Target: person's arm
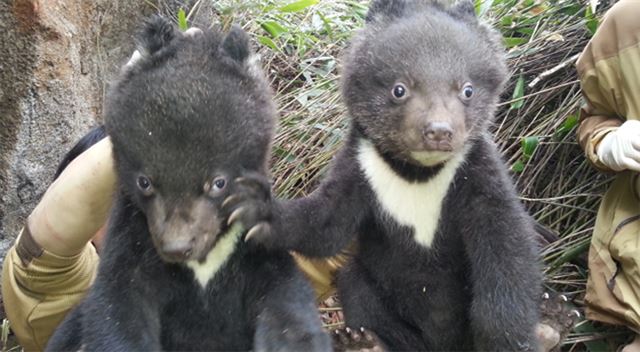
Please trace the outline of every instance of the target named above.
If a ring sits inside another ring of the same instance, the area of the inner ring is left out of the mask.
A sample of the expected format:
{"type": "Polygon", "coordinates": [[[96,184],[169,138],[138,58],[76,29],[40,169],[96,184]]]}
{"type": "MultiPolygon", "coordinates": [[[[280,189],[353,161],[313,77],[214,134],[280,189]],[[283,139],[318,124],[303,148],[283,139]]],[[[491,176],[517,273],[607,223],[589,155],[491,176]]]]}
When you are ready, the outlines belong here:
{"type": "Polygon", "coordinates": [[[620,82],[612,83],[613,78],[607,76],[609,71],[600,72],[601,66],[580,71],[583,95],[586,101],[585,106],[581,109],[580,122],[578,129],[578,140],[588,159],[595,167],[603,171],[616,171],[631,170],[640,171],[640,121],[631,119],[626,121],[619,117],[619,110],[625,110],[619,107],[611,108],[617,100],[623,99],[619,95],[622,88],[618,86],[620,82]]]}
{"type": "Polygon", "coordinates": [[[640,88],[640,76],[637,69],[640,50],[637,33],[640,33],[640,21],[637,21],[637,11],[640,7],[636,1],[620,1],[608,11],[595,34],[581,54],[576,66],[585,103],[580,113],[579,127],[577,133],[578,140],[588,159],[594,166],[603,171],[618,171],[628,168],[634,168],[635,164],[632,160],[640,159],[640,152],[636,152],[629,139],[634,137],[638,128],[623,122],[640,119],[640,108],[638,92],[640,88]],[[623,133],[617,133],[621,127],[623,133]]]}
{"type": "Polygon", "coordinates": [[[28,218],[28,227],[36,243],[44,249],[61,256],[71,256],[80,252],[96,233],[105,224],[113,199],[113,194],[116,187],[116,179],[111,152],[111,142],[106,137],[81,154],[71,162],[50,186],[39,203],[28,218]]]}
{"type": "Polygon", "coordinates": [[[602,171],[613,171],[600,161],[597,154],[597,149],[601,141],[608,133],[616,130],[621,125],[623,121],[616,117],[593,113],[594,109],[587,104],[581,109],[579,125],[577,131],[577,139],[589,162],[595,167],[602,171]]]}

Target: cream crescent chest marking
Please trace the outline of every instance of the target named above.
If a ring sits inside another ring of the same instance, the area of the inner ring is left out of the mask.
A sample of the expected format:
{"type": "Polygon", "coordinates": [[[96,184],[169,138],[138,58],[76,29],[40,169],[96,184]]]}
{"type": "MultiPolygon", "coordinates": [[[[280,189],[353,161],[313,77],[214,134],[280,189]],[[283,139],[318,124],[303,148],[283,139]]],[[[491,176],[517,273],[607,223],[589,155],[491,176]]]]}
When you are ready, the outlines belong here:
{"type": "Polygon", "coordinates": [[[440,217],[442,204],[458,168],[462,163],[467,151],[461,152],[451,158],[437,174],[425,182],[410,182],[397,175],[369,141],[362,140],[359,146],[358,155],[358,162],[376,196],[381,208],[396,221],[400,224],[413,228],[415,241],[426,247],[430,247],[434,239],[440,217]]]}
{"type": "Polygon", "coordinates": [[[225,263],[235,250],[236,245],[242,234],[242,226],[236,222],[222,237],[211,251],[207,255],[204,262],[201,263],[195,260],[186,262],[186,265],[193,270],[196,279],[204,289],[207,284],[216,274],[225,263]]]}

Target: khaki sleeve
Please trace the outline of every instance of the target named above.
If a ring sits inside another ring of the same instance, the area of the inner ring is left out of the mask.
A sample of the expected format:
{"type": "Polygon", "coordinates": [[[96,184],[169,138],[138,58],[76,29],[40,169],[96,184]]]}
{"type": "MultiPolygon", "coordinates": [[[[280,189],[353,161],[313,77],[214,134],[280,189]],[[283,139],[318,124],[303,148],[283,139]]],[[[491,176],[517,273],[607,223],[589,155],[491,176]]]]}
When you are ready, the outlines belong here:
{"type": "Polygon", "coordinates": [[[599,144],[606,134],[614,130],[624,122],[620,118],[605,115],[589,114],[590,108],[588,105],[581,109],[580,116],[580,120],[577,132],[578,142],[584,151],[587,158],[595,167],[602,171],[613,171],[602,163],[597,156],[596,151],[599,144]]]}
{"type": "Polygon", "coordinates": [[[599,161],[596,152],[598,144],[606,134],[615,129],[628,119],[640,119],[640,97],[636,93],[640,88],[640,72],[637,68],[640,61],[640,21],[636,20],[640,13],[640,0],[621,0],[608,11],[595,34],[582,53],[577,62],[577,70],[585,103],[581,110],[577,135],[579,144],[584,150],[589,161],[600,170],[611,171],[599,161]]]}

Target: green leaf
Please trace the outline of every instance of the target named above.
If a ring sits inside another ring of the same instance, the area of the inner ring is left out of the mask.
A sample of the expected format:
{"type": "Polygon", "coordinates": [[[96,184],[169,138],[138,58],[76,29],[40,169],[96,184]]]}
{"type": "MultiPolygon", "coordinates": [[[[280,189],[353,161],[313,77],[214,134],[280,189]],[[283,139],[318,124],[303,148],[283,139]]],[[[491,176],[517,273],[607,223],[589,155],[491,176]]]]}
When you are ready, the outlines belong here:
{"type": "Polygon", "coordinates": [[[294,2],[281,7],[278,10],[281,12],[297,12],[302,10],[310,6],[314,5],[318,3],[318,0],[300,0],[295,2],[294,2]]]}
{"type": "Polygon", "coordinates": [[[7,343],[10,331],[10,322],[6,319],[2,319],[1,330],[0,342],[4,345],[7,343]]]}
{"type": "Polygon", "coordinates": [[[526,38],[518,37],[505,37],[504,39],[504,43],[507,48],[511,48],[516,46],[521,45],[527,42],[528,41],[526,38]]]}
{"type": "Polygon", "coordinates": [[[578,13],[582,8],[583,7],[579,4],[572,4],[565,6],[560,9],[560,12],[568,16],[572,16],[578,13]]]}
{"type": "MultiPolygon", "coordinates": [[[[607,343],[602,340],[593,340],[591,341],[585,341],[584,343],[587,348],[588,352],[603,352],[611,350],[607,343]]],[[[574,331],[585,334],[594,334],[602,331],[594,327],[590,321],[584,320],[578,324],[574,327],[574,331]]]]}
{"type": "Polygon", "coordinates": [[[550,268],[554,269],[560,267],[562,264],[567,263],[573,260],[582,254],[588,251],[591,242],[587,240],[577,244],[569,247],[563,250],[562,255],[556,259],[550,264],[550,268]]]}
{"type": "Polygon", "coordinates": [[[589,19],[586,23],[586,26],[592,36],[594,35],[597,29],[599,24],[597,19],[595,18],[590,20],[589,19]]]}
{"type": "Polygon", "coordinates": [[[261,27],[267,32],[274,38],[278,37],[284,33],[288,32],[288,30],[280,25],[280,24],[274,21],[268,21],[261,23],[261,27]]]}
{"type": "Polygon", "coordinates": [[[524,169],[524,163],[520,160],[517,161],[512,165],[511,170],[516,173],[521,173],[524,169]]]}
{"type": "Polygon", "coordinates": [[[185,31],[189,28],[188,27],[186,16],[184,9],[180,8],[178,12],[178,25],[180,30],[184,32],[185,31]]]}
{"type": "Polygon", "coordinates": [[[329,36],[329,37],[333,37],[332,23],[331,20],[327,19],[326,17],[319,13],[318,15],[322,21],[325,30],[329,36]]]}
{"type": "Polygon", "coordinates": [[[513,24],[513,16],[511,15],[506,15],[501,17],[500,22],[501,26],[504,27],[508,28],[509,27],[513,24]]]}
{"type": "Polygon", "coordinates": [[[574,127],[578,124],[578,116],[574,114],[573,115],[569,115],[565,120],[562,126],[557,130],[555,134],[559,137],[561,137],[572,131],[574,127]]]}
{"type": "Polygon", "coordinates": [[[356,8],[355,9],[354,14],[358,16],[359,18],[363,20],[365,19],[368,12],[367,8],[358,7],[356,8]]]}
{"type": "MultiPolygon", "coordinates": [[[[533,34],[533,28],[521,28],[517,30],[517,32],[526,36],[529,37],[533,34]]],[[[521,38],[523,39],[527,40],[525,38],[521,38]]]]}
{"type": "Polygon", "coordinates": [[[522,74],[521,74],[518,79],[516,83],[512,97],[512,102],[510,108],[513,109],[519,109],[523,106],[524,102],[523,96],[524,94],[524,78],[522,74]]]}
{"type": "Polygon", "coordinates": [[[586,22],[585,24],[587,28],[592,36],[594,35],[598,27],[599,23],[598,19],[594,14],[590,6],[588,6],[586,10],[585,15],[586,22]]]}
{"type": "Polygon", "coordinates": [[[563,128],[569,130],[573,129],[578,123],[578,116],[574,114],[573,115],[569,115],[565,120],[564,125],[563,123],[563,128]]]}
{"type": "Polygon", "coordinates": [[[296,48],[297,54],[300,58],[301,57],[307,52],[307,47],[305,44],[305,39],[304,34],[298,34],[295,36],[296,44],[296,48]]]}
{"type": "Polygon", "coordinates": [[[280,51],[278,47],[273,41],[273,40],[265,36],[259,36],[258,38],[258,42],[270,48],[275,51],[280,51]]]}
{"type": "Polygon", "coordinates": [[[478,16],[478,17],[482,17],[486,14],[493,4],[493,0],[476,0],[475,3],[475,11],[478,16]]]}
{"type": "Polygon", "coordinates": [[[539,138],[536,136],[529,136],[522,139],[521,142],[523,153],[525,160],[529,160],[532,156],[536,149],[539,143],[539,138]]]}

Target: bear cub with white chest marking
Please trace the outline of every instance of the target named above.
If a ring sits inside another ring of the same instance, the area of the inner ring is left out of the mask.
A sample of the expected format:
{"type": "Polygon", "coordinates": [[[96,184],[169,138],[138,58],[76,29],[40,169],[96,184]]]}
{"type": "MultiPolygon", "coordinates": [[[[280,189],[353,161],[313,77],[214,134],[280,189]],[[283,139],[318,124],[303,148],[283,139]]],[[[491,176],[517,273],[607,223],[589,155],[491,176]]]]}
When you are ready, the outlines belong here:
{"type": "Polygon", "coordinates": [[[407,0],[379,0],[373,2],[368,13],[366,27],[357,34],[345,59],[343,78],[343,95],[351,117],[351,127],[344,146],[334,160],[328,176],[309,197],[275,203],[272,220],[258,223],[249,234],[249,239],[268,247],[290,249],[312,257],[335,255],[357,235],[355,254],[338,275],[337,284],[347,323],[353,330],[363,327],[373,332],[387,348],[394,350],[428,350],[535,351],[538,345],[534,334],[541,277],[532,221],[519,202],[506,168],[488,131],[506,75],[505,58],[500,36],[476,18],[473,3],[467,0],[451,5],[433,1],[407,0]]]}
{"type": "Polygon", "coordinates": [[[156,17],[147,22],[139,37],[138,51],[109,93],[105,107],[106,128],[112,142],[119,187],[96,280],[86,299],[70,313],[51,339],[47,350],[128,351],[186,350],[283,350],[298,351],[331,349],[330,339],[322,329],[311,288],[287,252],[249,248],[241,239],[245,232],[241,225],[260,215],[259,207],[270,199],[252,185],[257,183],[268,189],[268,160],[275,119],[270,90],[250,51],[248,37],[238,26],[225,35],[215,31],[192,30],[182,33],[164,19],[156,17]],[[232,194],[241,195],[244,201],[231,208],[223,201],[232,194]],[[230,213],[243,208],[243,216],[228,222],[230,213]]]}

